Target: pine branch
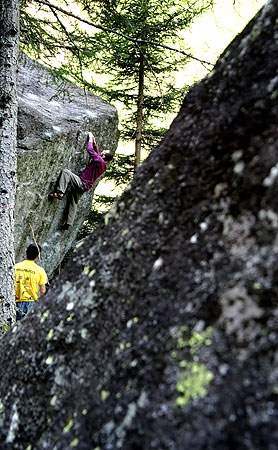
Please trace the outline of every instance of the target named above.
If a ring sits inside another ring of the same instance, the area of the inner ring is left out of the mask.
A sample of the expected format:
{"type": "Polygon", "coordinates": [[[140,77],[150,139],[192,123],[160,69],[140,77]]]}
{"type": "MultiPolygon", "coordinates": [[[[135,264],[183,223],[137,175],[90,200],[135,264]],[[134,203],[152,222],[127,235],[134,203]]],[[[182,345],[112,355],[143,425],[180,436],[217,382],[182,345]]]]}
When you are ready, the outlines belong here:
{"type": "Polygon", "coordinates": [[[46,0],[34,0],[35,3],[41,4],[47,6],[51,9],[54,9],[66,15],[95,28],[103,31],[117,35],[129,41],[136,43],[137,45],[144,44],[150,45],[150,46],[163,48],[171,51],[179,53],[202,64],[203,65],[207,65],[212,66],[215,64],[198,58],[189,53],[183,51],[157,42],[140,39],[133,38],[129,36],[115,30],[105,27],[101,25],[96,25],[84,18],[78,16],[71,12],[65,10],[51,3],[46,0]]]}

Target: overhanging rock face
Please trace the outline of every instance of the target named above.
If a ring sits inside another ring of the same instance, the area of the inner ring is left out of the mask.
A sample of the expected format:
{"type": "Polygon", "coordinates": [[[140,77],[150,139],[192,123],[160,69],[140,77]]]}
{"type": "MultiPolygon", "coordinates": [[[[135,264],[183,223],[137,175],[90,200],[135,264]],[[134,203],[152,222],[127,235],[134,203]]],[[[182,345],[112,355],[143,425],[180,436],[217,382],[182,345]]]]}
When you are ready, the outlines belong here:
{"type": "Polygon", "coordinates": [[[42,262],[50,277],[64,255],[71,246],[91,207],[93,194],[93,190],[83,195],[79,204],[75,224],[70,230],[62,235],[59,230],[63,217],[66,201],[49,203],[48,194],[52,188],[59,173],[62,168],[67,168],[78,174],[88,160],[88,154],[85,149],[86,131],[93,131],[100,148],[108,148],[115,152],[118,138],[118,119],[116,109],[100,98],[82,90],[69,83],[54,80],[49,71],[26,56],[22,55],[19,70],[19,106],[18,129],[18,181],[15,216],[15,238],[16,262],[25,257],[26,246],[35,238],[42,246],[42,262]]]}
{"type": "Polygon", "coordinates": [[[278,352],[278,239],[278,150],[277,141],[278,119],[278,3],[274,0],[268,2],[262,11],[233,42],[219,60],[210,76],[191,89],[165,138],[139,169],[133,181],[93,234],[83,242],[48,292],[22,321],[13,327],[0,341],[0,450],[69,450],[136,450],[276,450],[278,446],[278,352]]]}

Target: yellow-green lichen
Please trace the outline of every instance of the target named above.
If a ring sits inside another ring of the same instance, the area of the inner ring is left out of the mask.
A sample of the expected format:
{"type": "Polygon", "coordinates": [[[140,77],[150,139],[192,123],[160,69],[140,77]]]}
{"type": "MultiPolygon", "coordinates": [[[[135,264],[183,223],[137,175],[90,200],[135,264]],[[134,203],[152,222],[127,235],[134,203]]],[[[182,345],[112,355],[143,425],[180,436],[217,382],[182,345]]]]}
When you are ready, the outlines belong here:
{"type": "Polygon", "coordinates": [[[176,387],[178,394],[175,404],[179,407],[183,407],[190,401],[197,397],[201,398],[205,397],[207,393],[207,389],[209,385],[213,379],[213,373],[207,369],[205,365],[201,363],[183,361],[182,365],[184,369],[181,373],[178,381],[176,387]]]}
{"type": "Polygon", "coordinates": [[[129,240],[126,245],[127,250],[128,249],[132,249],[132,247],[133,247],[135,242],[134,239],[129,239],[129,240]]]}
{"type": "Polygon", "coordinates": [[[172,164],[168,164],[167,167],[169,170],[174,170],[175,168],[176,167],[172,164]]]}
{"type": "Polygon", "coordinates": [[[105,401],[110,394],[110,392],[103,389],[101,392],[101,400],[104,401],[105,401]]]}
{"type": "MultiPolygon", "coordinates": [[[[197,397],[203,398],[207,393],[207,389],[213,378],[213,373],[206,368],[205,364],[198,362],[201,349],[205,346],[211,345],[211,338],[213,334],[213,330],[212,327],[208,327],[201,332],[191,330],[186,326],[181,326],[173,331],[172,334],[173,338],[177,341],[176,350],[172,351],[171,356],[177,362],[183,354],[186,355],[190,354],[194,361],[184,359],[180,360],[179,365],[182,370],[176,385],[177,392],[178,394],[175,403],[176,406],[181,407],[185,406],[190,401],[197,397]]],[[[202,323],[197,325],[201,328],[202,323]]]]}
{"type": "Polygon", "coordinates": [[[50,312],[51,311],[47,310],[41,315],[40,323],[44,323],[44,321],[45,321],[47,317],[49,317],[50,312]]]}
{"type": "Polygon", "coordinates": [[[67,319],[67,323],[68,322],[72,321],[75,315],[75,313],[71,313],[67,318],[66,321],[67,319]]]}
{"type": "Polygon", "coordinates": [[[259,27],[255,27],[255,25],[251,32],[251,36],[253,40],[256,40],[260,35],[260,29],[259,27]]]}
{"type": "Polygon", "coordinates": [[[88,275],[90,270],[90,267],[89,266],[85,266],[83,270],[83,274],[88,275]]]}
{"type": "Polygon", "coordinates": [[[7,332],[9,329],[9,325],[7,323],[3,324],[3,326],[1,327],[1,331],[3,332],[7,332]]]}
{"type": "Polygon", "coordinates": [[[45,362],[47,365],[51,365],[52,364],[54,359],[53,356],[49,355],[45,361],[45,362]]]}
{"type": "Polygon", "coordinates": [[[131,380],[128,380],[128,382],[126,386],[125,391],[128,392],[131,390],[132,384],[131,380]]]}
{"type": "Polygon", "coordinates": [[[70,448],[74,448],[78,446],[79,442],[79,440],[80,439],[77,438],[73,439],[73,440],[70,444],[70,448]]]}
{"type": "Polygon", "coordinates": [[[271,97],[270,95],[271,100],[276,100],[278,97],[278,91],[276,90],[272,92],[271,97]]]}
{"type": "Polygon", "coordinates": [[[65,434],[67,434],[69,432],[73,425],[73,421],[70,417],[67,421],[67,423],[63,429],[62,433],[65,434]]]}
{"type": "Polygon", "coordinates": [[[107,226],[109,222],[110,219],[114,218],[116,219],[118,217],[116,203],[115,203],[106,214],[104,218],[104,222],[105,226],[107,226]]]}
{"type": "Polygon", "coordinates": [[[57,402],[57,396],[55,395],[51,398],[50,403],[50,405],[53,406],[55,406],[57,402]]]}
{"type": "Polygon", "coordinates": [[[50,341],[53,337],[54,333],[54,329],[50,329],[48,334],[46,338],[46,341],[50,341]]]}
{"type": "Polygon", "coordinates": [[[213,332],[212,327],[208,327],[201,333],[194,331],[194,330],[190,332],[187,326],[182,326],[172,335],[177,341],[177,349],[180,350],[185,348],[189,348],[190,353],[194,355],[198,353],[202,347],[202,346],[211,344],[211,339],[213,332]]]}

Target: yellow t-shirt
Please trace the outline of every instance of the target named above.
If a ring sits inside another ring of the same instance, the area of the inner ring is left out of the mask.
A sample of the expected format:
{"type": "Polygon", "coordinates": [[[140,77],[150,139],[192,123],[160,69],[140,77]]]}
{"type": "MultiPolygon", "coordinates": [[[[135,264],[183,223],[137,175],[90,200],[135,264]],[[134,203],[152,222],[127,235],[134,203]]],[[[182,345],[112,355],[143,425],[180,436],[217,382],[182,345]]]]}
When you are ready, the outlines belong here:
{"type": "Polygon", "coordinates": [[[15,288],[16,302],[22,302],[37,301],[38,297],[39,285],[47,284],[48,280],[45,270],[33,261],[29,260],[25,260],[15,265],[15,288]]]}

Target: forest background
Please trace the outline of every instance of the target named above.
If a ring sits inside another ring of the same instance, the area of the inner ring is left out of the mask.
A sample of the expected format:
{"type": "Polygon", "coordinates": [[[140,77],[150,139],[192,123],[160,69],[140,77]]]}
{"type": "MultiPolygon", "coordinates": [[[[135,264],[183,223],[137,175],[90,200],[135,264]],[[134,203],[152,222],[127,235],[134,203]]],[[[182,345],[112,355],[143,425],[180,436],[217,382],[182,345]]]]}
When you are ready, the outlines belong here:
{"type": "Polygon", "coordinates": [[[160,4],[147,0],[89,2],[85,0],[67,2],[58,0],[54,2],[37,0],[24,3],[21,13],[22,27],[28,29],[28,35],[23,34],[21,41],[21,48],[32,57],[50,68],[55,76],[63,77],[104,98],[115,106],[119,113],[120,138],[116,156],[107,173],[96,189],[91,213],[79,237],[81,237],[93,231],[102,216],[110,207],[132,178],[140,163],[163,137],[171,122],[176,115],[187,91],[195,83],[209,73],[218,57],[229,43],[264,4],[266,0],[206,0],[190,2],[166,0],[160,4]],[[34,22],[33,30],[30,34],[30,19],[34,22]]]}
{"type": "MultiPolygon", "coordinates": [[[[159,3],[155,0],[20,0],[2,0],[0,4],[1,45],[0,58],[0,89],[1,93],[0,112],[0,161],[1,165],[0,190],[1,217],[0,226],[0,258],[1,262],[0,279],[0,330],[5,331],[14,321],[15,311],[13,269],[14,263],[14,212],[17,177],[16,133],[17,129],[17,86],[18,48],[49,68],[57,82],[57,95],[63,85],[61,78],[83,87],[85,96],[88,91],[105,99],[119,110],[120,138],[116,154],[105,175],[105,182],[100,183],[95,196],[91,213],[79,237],[89,234],[99,222],[101,216],[111,205],[130,181],[141,162],[163,137],[172,120],[176,115],[187,92],[193,84],[212,70],[216,60],[228,44],[264,4],[265,0],[167,0],[159,3]]],[[[63,95],[71,95],[66,90],[63,95]]]]}

